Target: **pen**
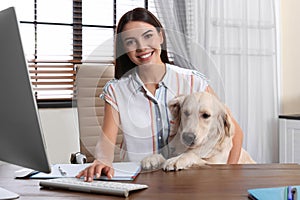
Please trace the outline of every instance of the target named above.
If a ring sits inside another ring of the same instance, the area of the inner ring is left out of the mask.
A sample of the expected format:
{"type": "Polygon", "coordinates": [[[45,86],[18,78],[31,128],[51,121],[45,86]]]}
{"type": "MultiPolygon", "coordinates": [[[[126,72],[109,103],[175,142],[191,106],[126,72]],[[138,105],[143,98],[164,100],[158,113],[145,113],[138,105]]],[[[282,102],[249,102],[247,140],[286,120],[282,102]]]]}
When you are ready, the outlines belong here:
{"type": "Polygon", "coordinates": [[[59,165],[58,169],[62,176],[66,176],[67,175],[66,171],[64,171],[59,165]]]}
{"type": "Polygon", "coordinates": [[[296,191],[296,189],[291,186],[288,186],[287,189],[287,200],[294,200],[294,195],[296,191]]]}
{"type": "Polygon", "coordinates": [[[291,190],[292,194],[292,198],[293,200],[297,200],[297,188],[296,187],[292,188],[292,192],[291,190]]]}

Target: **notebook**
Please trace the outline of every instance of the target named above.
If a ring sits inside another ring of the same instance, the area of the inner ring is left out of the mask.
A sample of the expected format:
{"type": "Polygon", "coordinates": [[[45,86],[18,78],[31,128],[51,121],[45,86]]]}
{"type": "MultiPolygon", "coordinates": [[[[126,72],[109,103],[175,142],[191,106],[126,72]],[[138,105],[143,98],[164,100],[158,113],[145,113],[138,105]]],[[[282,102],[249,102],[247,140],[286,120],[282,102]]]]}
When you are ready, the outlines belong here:
{"type": "MultiPolygon", "coordinates": [[[[47,174],[48,173],[39,172],[34,174],[30,176],[30,178],[37,179],[47,179],[51,178],[70,177],[75,177],[80,171],[84,169],[91,164],[85,164],[56,164],[51,166],[51,173],[47,174]]],[[[110,179],[109,180],[134,180],[141,170],[140,164],[139,163],[131,162],[117,162],[112,164],[115,172],[114,177],[110,179]]],[[[105,176],[100,176],[99,180],[107,180],[109,179],[105,176]]]]}
{"type": "Polygon", "coordinates": [[[300,192],[300,186],[289,186],[294,190],[292,191],[296,191],[296,193],[294,193],[294,198],[288,196],[288,186],[283,187],[265,188],[260,188],[250,189],[248,190],[249,196],[248,194],[249,199],[258,200],[300,200],[300,195],[297,195],[298,192],[300,192]]]}

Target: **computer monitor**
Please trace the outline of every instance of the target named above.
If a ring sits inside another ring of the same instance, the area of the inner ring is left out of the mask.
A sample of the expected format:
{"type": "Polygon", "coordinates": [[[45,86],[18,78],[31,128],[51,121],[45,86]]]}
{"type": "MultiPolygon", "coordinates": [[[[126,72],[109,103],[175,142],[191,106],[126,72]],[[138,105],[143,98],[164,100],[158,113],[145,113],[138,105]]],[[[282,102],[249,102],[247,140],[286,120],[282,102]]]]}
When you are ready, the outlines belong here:
{"type": "Polygon", "coordinates": [[[0,12],[0,94],[1,92],[0,101],[0,160],[35,170],[45,172],[50,172],[50,167],[48,159],[39,118],[37,106],[33,93],[28,68],[23,49],[19,29],[19,24],[14,7],[10,7],[0,12]]]}

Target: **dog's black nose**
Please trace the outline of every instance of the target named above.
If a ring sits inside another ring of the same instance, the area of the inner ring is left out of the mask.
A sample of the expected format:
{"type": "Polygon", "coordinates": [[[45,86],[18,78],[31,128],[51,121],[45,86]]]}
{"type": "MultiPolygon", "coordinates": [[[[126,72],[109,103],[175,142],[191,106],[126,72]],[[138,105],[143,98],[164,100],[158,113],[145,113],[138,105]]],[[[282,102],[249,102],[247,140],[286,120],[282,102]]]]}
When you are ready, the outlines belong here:
{"type": "Polygon", "coordinates": [[[190,146],[194,144],[194,141],[196,137],[194,133],[190,132],[184,132],[182,136],[183,142],[188,146],[190,146]]]}

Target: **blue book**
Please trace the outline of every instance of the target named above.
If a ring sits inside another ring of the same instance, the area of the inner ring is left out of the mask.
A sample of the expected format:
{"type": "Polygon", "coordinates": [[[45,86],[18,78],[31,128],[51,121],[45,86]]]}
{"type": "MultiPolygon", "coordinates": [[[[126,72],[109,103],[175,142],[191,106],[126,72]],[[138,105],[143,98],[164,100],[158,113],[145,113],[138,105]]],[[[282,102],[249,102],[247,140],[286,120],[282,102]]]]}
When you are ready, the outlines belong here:
{"type": "Polygon", "coordinates": [[[298,193],[296,192],[300,192],[300,186],[285,186],[287,187],[282,187],[264,188],[260,188],[250,189],[248,190],[249,196],[248,194],[249,199],[258,200],[300,200],[300,196],[296,194],[298,193]],[[297,197],[298,196],[299,196],[299,198],[297,197]]]}

